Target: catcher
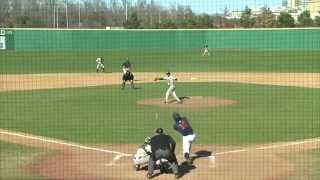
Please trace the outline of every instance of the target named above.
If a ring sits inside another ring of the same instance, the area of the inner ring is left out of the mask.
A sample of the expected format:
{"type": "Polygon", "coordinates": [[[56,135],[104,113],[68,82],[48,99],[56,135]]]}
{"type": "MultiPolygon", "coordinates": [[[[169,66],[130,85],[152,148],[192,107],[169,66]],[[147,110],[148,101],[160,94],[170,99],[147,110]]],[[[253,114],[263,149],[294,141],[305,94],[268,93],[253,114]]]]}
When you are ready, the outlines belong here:
{"type": "Polygon", "coordinates": [[[150,137],[146,137],[144,142],[138,149],[135,155],[134,156],[133,161],[135,170],[138,171],[143,166],[147,166],[149,161],[150,155],[152,154],[151,149],[151,144],[150,146],[151,139],[150,137]]]}

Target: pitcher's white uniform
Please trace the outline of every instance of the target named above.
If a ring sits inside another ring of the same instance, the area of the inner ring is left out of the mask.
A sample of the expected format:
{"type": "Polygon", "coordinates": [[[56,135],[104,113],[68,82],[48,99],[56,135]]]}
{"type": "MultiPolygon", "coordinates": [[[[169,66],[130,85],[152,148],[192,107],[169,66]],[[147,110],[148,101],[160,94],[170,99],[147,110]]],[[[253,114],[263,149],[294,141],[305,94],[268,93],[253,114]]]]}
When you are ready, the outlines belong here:
{"type": "Polygon", "coordinates": [[[167,89],[165,99],[165,103],[169,102],[168,101],[169,96],[171,96],[175,98],[178,102],[182,102],[181,101],[176,94],[175,90],[176,90],[175,82],[177,79],[170,74],[169,75],[162,78],[163,80],[167,80],[169,88],[167,89]]]}
{"type": "Polygon", "coordinates": [[[100,57],[99,56],[96,60],[96,67],[97,73],[102,67],[103,71],[105,67],[104,68],[103,59],[100,57]]]}

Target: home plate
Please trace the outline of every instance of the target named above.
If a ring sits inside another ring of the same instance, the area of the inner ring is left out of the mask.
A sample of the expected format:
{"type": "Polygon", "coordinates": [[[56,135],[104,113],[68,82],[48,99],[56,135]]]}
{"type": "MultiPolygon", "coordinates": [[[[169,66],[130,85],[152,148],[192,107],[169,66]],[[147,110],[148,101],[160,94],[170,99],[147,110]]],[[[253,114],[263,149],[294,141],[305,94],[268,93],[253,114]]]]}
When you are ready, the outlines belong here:
{"type": "Polygon", "coordinates": [[[212,166],[209,167],[214,168],[215,168],[215,156],[210,156],[208,157],[212,165],[212,166]]]}

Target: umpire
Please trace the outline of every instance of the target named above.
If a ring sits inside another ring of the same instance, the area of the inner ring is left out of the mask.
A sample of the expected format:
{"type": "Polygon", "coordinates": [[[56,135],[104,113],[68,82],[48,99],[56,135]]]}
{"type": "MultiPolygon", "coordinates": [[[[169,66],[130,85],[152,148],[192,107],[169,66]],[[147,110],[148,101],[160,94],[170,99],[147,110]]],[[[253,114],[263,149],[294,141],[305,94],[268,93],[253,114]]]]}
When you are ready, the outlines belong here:
{"type": "Polygon", "coordinates": [[[178,163],[174,152],[176,144],[172,137],[163,133],[163,129],[161,128],[157,128],[155,133],[157,134],[151,138],[151,142],[150,142],[152,153],[152,154],[149,160],[147,178],[151,178],[153,174],[156,164],[157,161],[163,159],[168,160],[168,163],[167,161],[169,167],[175,175],[176,179],[180,177],[178,170],[178,163]]]}

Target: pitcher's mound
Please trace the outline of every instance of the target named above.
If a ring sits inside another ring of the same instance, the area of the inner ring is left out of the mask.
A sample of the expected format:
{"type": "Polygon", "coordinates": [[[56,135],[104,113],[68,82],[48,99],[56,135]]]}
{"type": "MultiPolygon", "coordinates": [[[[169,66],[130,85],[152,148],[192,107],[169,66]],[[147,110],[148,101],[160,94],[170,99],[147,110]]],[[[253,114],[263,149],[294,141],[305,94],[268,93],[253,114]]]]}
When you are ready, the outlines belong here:
{"type": "Polygon", "coordinates": [[[182,97],[182,102],[181,104],[177,103],[178,102],[174,100],[170,100],[166,105],[164,102],[164,98],[151,99],[141,100],[137,102],[140,105],[146,105],[162,107],[166,107],[183,108],[196,108],[211,107],[224,106],[236,104],[239,102],[233,100],[221,99],[210,97],[196,96],[192,96],[190,97],[182,97]]]}

